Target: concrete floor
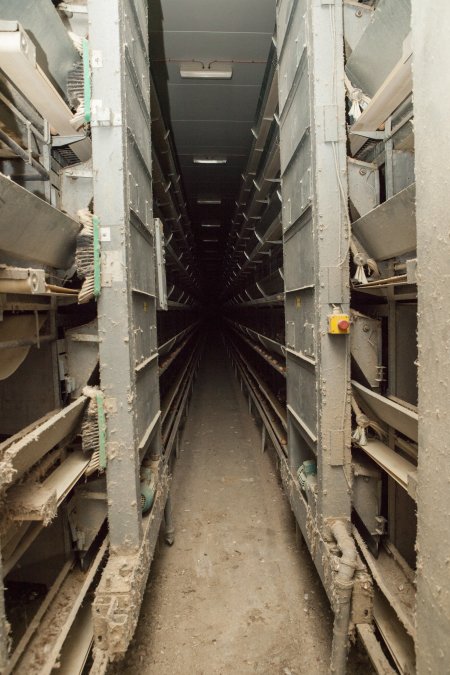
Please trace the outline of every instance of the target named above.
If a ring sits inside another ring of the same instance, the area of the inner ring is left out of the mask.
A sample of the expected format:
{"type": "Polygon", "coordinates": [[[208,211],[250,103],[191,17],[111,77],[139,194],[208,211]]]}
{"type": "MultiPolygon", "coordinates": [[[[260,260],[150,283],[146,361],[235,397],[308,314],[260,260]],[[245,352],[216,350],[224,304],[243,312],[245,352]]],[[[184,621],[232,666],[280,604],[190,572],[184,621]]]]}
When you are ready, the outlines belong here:
{"type": "MultiPolygon", "coordinates": [[[[291,675],[327,673],[331,646],[332,617],[327,599],[307,551],[296,547],[294,520],[276,474],[272,453],[260,454],[260,434],[225,356],[222,343],[209,343],[203,359],[184,434],[181,457],[176,465],[172,490],[176,535],[173,548],[161,544],[154,561],[135,638],[123,663],[114,669],[115,673],[172,675],[177,674],[244,674],[249,673],[291,675]]],[[[349,674],[372,673],[365,656],[354,649],[349,664],[349,674]]]]}

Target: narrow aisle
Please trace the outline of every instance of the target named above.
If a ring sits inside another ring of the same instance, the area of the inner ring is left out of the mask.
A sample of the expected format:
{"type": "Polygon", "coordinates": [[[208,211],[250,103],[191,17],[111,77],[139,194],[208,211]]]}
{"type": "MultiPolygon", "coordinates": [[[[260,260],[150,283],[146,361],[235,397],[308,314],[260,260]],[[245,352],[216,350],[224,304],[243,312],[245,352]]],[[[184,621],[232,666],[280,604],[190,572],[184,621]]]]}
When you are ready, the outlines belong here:
{"type": "MultiPolygon", "coordinates": [[[[293,518],[277,478],[270,453],[261,454],[259,431],[251,416],[218,336],[208,342],[196,385],[183,440],[181,457],[176,464],[172,492],[176,533],[174,546],[169,548],[161,544],[153,565],[135,638],[123,663],[116,670],[120,673],[171,675],[178,674],[228,674],[261,673],[287,675],[326,673],[328,668],[332,619],[328,603],[307,551],[296,548],[293,518]]],[[[352,672],[369,673],[356,667],[352,672]]]]}

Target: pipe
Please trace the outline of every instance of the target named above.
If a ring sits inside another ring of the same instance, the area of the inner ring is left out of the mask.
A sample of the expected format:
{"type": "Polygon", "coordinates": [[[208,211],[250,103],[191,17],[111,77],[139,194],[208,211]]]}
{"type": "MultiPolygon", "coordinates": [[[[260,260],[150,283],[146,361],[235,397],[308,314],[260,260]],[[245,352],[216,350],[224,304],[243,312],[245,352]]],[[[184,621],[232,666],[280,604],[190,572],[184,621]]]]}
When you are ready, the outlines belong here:
{"type": "Polygon", "coordinates": [[[349,643],[348,637],[354,576],[357,559],[357,554],[354,540],[347,531],[347,527],[343,521],[337,521],[331,527],[331,531],[342,554],[339,559],[339,567],[334,579],[335,613],[333,631],[333,636],[330,672],[339,675],[345,675],[349,643]]]}
{"type": "Polygon", "coordinates": [[[53,342],[57,340],[56,333],[51,335],[40,336],[36,338],[24,339],[20,339],[4,341],[0,341],[0,350],[4,350],[20,348],[25,347],[38,346],[45,343],[53,342]]]}
{"type": "Polygon", "coordinates": [[[37,162],[19,145],[8,136],[5,132],[0,129],[0,140],[6,145],[17,155],[23,159],[26,163],[31,165],[37,172],[40,176],[40,180],[49,180],[49,174],[46,169],[37,162]]]}
{"type": "Polygon", "coordinates": [[[164,510],[165,532],[164,534],[167,545],[172,546],[174,542],[174,537],[175,531],[173,519],[173,513],[172,511],[171,496],[169,492],[164,510]]]}

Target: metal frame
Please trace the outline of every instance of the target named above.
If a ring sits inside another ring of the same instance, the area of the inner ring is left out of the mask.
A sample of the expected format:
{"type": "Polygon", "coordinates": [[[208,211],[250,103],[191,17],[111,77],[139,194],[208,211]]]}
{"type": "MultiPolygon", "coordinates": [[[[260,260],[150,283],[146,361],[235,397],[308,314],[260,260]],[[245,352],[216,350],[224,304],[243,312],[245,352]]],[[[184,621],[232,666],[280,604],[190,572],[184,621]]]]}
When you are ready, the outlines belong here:
{"type": "Polygon", "coordinates": [[[439,157],[446,157],[450,152],[447,109],[450,80],[450,70],[441,68],[442,64],[448,62],[450,49],[446,29],[450,21],[450,6],[446,3],[439,3],[439,13],[429,12],[420,0],[412,0],[413,51],[414,55],[413,80],[414,92],[417,193],[417,234],[419,310],[418,340],[419,348],[419,433],[418,506],[417,629],[416,655],[418,674],[448,672],[450,661],[450,607],[449,566],[450,536],[448,524],[449,501],[448,480],[450,473],[450,456],[448,450],[448,411],[450,407],[450,397],[447,383],[450,370],[450,339],[446,324],[449,308],[449,299],[442,286],[448,270],[449,251],[447,219],[449,201],[448,188],[435,152],[439,147],[439,157]],[[433,36],[433,59],[430,58],[429,34],[433,36]],[[442,104],[434,105],[438,99],[442,104]]]}
{"type": "Polygon", "coordinates": [[[147,2],[143,0],[89,0],[89,14],[92,75],[92,125],[94,192],[94,207],[104,232],[102,248],[102,292],[98,307],[101,386],[104,392],[107,415],[107,468],[108,514],[111,556],[98,587],[94,604],[94,628],[97,650],[108,650],[110,659],[123,655],[133,634],[168,492],[167,468],[161,464],[161,439],[156,324],[156,306],[153,215],[152,210],[150,85],[147,2]],[[159,478],[157,495],[150,519],[141,517],[140,466],[145,455],[159,478]],[[111,587],[109,579],[120,574],[121,584],[111,587]],[[124,594],[124,589],[133,589],[133,603],[124,594]]]}
{"type": "Polygon", "coordinates": [[[307,543],[335,613],[331,668],[333,672],[345,673],[351,597],[353,593],[353,624],[369,623],[371,619],[370,593],[360,596],[359,580],[355,570],[357,556],[354,540],[350,537],[351,489],[350,336],[329,334],[329,317],[334,313],[349,315],[349,221],[348,208],[344,73],[343,6],[341,0],[279,0],[277,7],[277,43],[279,63],[280,127],[286,329],[288,439],[288,462],[282,471],[282,478],[301,531],[307,543]],[[315,460],[317,464],[317,487],[315,494],[300,488],[297,473],[305,460],[315,460]],[[342,557],[336,559],[332,550],[336,543],[342,557]]]}
{"type": "MultiPolygon", "coordinates": [[[[280,64],[280,82],[289,84],[287,90],[280,88],[280,122],[286,303],[288,396],[289,458],[291,470],[295,473],[304,460],[316,457],[318,468],[317,524],[322,536],[329,536],[326,525],[329,518],[350,519],[350,415],[348,394],[349,384],[349,349],[347,336],[328,335],[328,318],[336,306],[344,313],[349,312],[348,273],[348,232],[346,172],[346,145],[343,70],[342,4],[300,0],[294,3],[278,2],[278,48],[280,64]],[[291,349],[300,357],[294,359],[291,349]]],[[[307,537],[306,521],[299,524],[307,537]]]]}
{"type": "MultiPolygon", "coordinates": [[[[141,519],[139,503],[139,449],[147,430],[159,408],[157,372],[151,358],[156,352],[156,319],[151,191],[150,102],[147,46],[146,3],[141,0],[134,9],[127,0],[90,0],[89,5],[90,40],[92,52],[93,117],[92,121],[94,190],[95,211],[108,235],[102,242],[102,293],[99,302],[99,318],[101,385],[106,397],[108,416],[108,465],[109,523],[112,549],[117,552],[138,550],[142,540],[141,519]],[[139,396],[143,387],[153,392],[151,409],[145,411],[140,409],[139,396]],[[137,85],[134,72],[142,67],[142,85],[137,85]],[[148,343],[140,343],[139,336],[144,331],[150,338],[148,343]],[[146,373],[138,375],[136,369],[142,364],[146,373]]],[[[159,438],[155,435],[153,454],[159,454],[159,438]]]]}

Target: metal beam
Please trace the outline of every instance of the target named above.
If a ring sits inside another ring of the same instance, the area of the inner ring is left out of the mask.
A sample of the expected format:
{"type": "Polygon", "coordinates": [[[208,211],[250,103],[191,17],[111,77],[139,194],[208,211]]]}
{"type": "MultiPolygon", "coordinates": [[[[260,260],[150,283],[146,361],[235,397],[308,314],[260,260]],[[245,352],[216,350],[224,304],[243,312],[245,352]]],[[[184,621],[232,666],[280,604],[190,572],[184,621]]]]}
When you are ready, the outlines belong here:
{"type": "MultiPolygon", "coordinates": [[[[151,421],[159,411],[159,394],[157,373],[156,344],[156,308],[153,251],[154,247],[152,209],[149,64],[147,50],[147,2],[130,3],[126,0],[88,0],[93,91],[92,134],[94,153],[93,162],[95,210],[109,237],[102,247],[103,265],[102,291],[98,306],[101,385],[106,397],[107,417],[107,476],[111,549],[118,554],[130,554],[139,550],[142,540],[140,501],[140,466],[139,447],[151,421]]],[[[152,453],[159,453],[160,433],[152,436],[152,453]]]]}
{"type": "Polygon", "coordinates": [[[437,148],[441,159],[450,156],[448,107],[450,100],[450,70],[441,66],[450,61],[450,45],[447,28],[450,24],[450,4],[440,1],[438,12],[431,12],[421,0],[412,0],[412,25],[414,58],[413,79],[415,114],[416,189],[417,199],[418,296],[419,308],[418,338],[419,350],[419,448],[418,489],[417,642],[416,646],[418,675],[447,672],[450,664],[450,591],[449,578],[450,556],[449,499],[450,454],[448,450],[450,395],[450,334],[447,323],[450,312],[450,297],[445,287],[450,251],[448,232],[449,192],[442,161],[437,161],[437,148]]]}

